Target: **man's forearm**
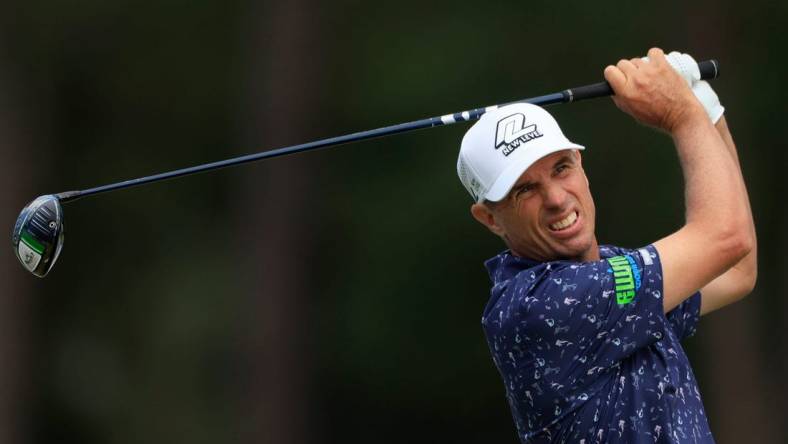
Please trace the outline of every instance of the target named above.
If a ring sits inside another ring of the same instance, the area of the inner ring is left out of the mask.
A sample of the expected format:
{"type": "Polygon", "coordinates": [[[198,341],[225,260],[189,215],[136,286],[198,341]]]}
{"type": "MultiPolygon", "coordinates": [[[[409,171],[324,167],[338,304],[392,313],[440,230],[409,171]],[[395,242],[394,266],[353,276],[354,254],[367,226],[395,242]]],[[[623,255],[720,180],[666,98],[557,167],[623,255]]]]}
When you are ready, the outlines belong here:
{"type": "Polygon", "coordinates": [[[694,112],[672,133],[685,178],[686,223],[679,231],[655,243],[663,258],[663,270],[665,277],[665,312],[669,311],[686,297],[725,273],[749,254],[752,247],[747,201],[743,197],[743,183],[740,178],[739,168],[722,136],[704,113],[700,117],[694,112]],[[686,276],[686,270],[693,270],[692,276],[686,276]]]}
{"type": "Polygon", "coordinates": [[[677,128],[673,134],[685,179],[687,226],[694,225],[712,234],[720,231],[722,235],[738,234],[741,227],[751,227],[751,217],[738,161],[735,155],[735,148],[726,143],[726,138],[731,140],[723,119],[719,120],[724,131],[714,127],[705,115],[699,117],[696,111],[684,124],[677,128]]]}
{"type": "Polygon", "coordinates": [[[738,171],[738,179],[740,182],[740,190],[739,197],[743,200],[747,210],[748,231],[752,240],[752,249],[745,257],[734,266],[745,278],[749,277],[752,281],[753,286],[757,273],[757,249],[756,234],[752,212],[745,183],[743,177],[736,147],[724,116],[719,119],[715,126],[726,146],[730,155],[736,164],[738,171]]]}
{"type": "Polygon", "coordinates": [[[757,255],[755,243],[755,231],[746,190],[740,172],[740,168],[734,143],[724,118],[716,123],[716,128],[726,145],[728,153],[735,163],[739,172],[738,179],[741,183],[739,197],[746,204],[748,220],[747,231],[751,240],[752,248],[749,253],[725,272],[701,289],[701,315],[704,315],[738,301],[751,292],[757,279],[757,255]]]}

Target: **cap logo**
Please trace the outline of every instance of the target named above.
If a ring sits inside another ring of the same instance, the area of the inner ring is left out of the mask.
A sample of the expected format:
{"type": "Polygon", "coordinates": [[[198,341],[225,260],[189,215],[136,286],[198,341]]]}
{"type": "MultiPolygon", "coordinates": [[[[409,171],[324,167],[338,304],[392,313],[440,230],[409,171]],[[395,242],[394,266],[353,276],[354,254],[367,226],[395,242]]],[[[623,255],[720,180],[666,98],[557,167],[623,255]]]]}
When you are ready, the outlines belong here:
{"type": "Polygon", "coordinates": [[[495,149],[499,149],[502,145],[506,145],[502,151],[504,157],[510,154],[522,144],[544,135],[538,131],[536,124],[525,126],[525,116],[521,112],[502,118],[497,124],[495,149]]]}

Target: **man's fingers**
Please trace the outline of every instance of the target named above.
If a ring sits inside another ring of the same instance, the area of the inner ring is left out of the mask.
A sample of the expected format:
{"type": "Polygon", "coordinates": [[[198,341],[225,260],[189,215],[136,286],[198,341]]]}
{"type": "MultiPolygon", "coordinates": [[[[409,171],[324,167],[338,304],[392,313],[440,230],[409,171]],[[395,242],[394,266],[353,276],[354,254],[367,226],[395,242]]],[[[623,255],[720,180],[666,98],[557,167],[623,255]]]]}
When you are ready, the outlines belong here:
{"type": "Polygon", "coordinates": [[[668,63],[665,57],[664,51],[662,49],[654,47],[649,50],[647,54],[649,60],[653,61],[658,64],[663,64],[668,63]]]}
{"type": "Polygon", "coordinates": [[[648,62],[646,61],[641,58],[634,58],[629,61],[639,69],[640,68],[648,62]]]}
{"type": "Polygon", "coordinates": [[[610,65],[605,68],[604,73],[605,78],[611,86],[615,93],[617,94],[623,89],[626,82],[626,76],[619,68],[615,66],[610,65]]]}
{"type": "Polygon", "coordinates": [[[637,68],[632,62],[628,60],[623,59],[618,62],[616,66],[624,73],[626,77],[633,76],[637,68]]]}

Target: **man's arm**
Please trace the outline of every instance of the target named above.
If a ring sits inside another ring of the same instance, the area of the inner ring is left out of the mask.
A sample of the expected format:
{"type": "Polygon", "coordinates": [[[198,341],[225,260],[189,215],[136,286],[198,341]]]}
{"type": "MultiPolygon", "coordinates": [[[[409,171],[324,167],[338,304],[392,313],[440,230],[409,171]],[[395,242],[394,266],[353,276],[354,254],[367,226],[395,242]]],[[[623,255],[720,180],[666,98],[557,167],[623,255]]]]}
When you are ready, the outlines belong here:
{"type": "Polygon", "coordinates": [[[685,180],[686,224],[676,232],[654,243],[661,259],[663,274],[663,308],[666,313],[745,258],[753,248],[754,240],[749,229],[749,208],[737,162],[723,139],[686,83],[670,66],[661,50],[654,48],[649,51],[649,63],[640,59],[622,60],[615,66],[607,66],[605,76],[616,94],[613,99],[617,106],[642,123],[664,130],[672,136],[678,153],[685,180]]]}
{"type": "MultiPolygon", "coordinates": [[[[747,255],[735,265],[701,289],[701,316],[737,301],[748,295],[754,287],[757,277],[757,243],[753,242],[753,247],[747,255]]],[[[725,142],[729,153],[737,164],[742,185],[740,192],[748,205],[748,222],[750,234],[754,242],[756,235],[752,214],[747,193],[742,176],[736,148],[724,116],[714,125],[725,142]]]]}

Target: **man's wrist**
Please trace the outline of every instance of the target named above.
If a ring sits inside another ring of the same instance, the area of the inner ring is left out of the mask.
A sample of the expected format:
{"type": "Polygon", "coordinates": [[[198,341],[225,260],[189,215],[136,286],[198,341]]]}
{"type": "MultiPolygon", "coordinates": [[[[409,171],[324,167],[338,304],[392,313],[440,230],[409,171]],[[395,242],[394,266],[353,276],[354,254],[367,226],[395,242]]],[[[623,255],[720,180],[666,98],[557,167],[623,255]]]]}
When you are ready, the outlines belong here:
{"type": "Polygon", "coordinates": [[[669,132],[674,138],[680,138],[688,132],[688,131],[693,132],[698,128],[711,123],[708,114],[700,102],[694,100],[694,103],[683,108],[681,113],[677,115],[676,119],[672,126],[670,127],[669,132]]]}

